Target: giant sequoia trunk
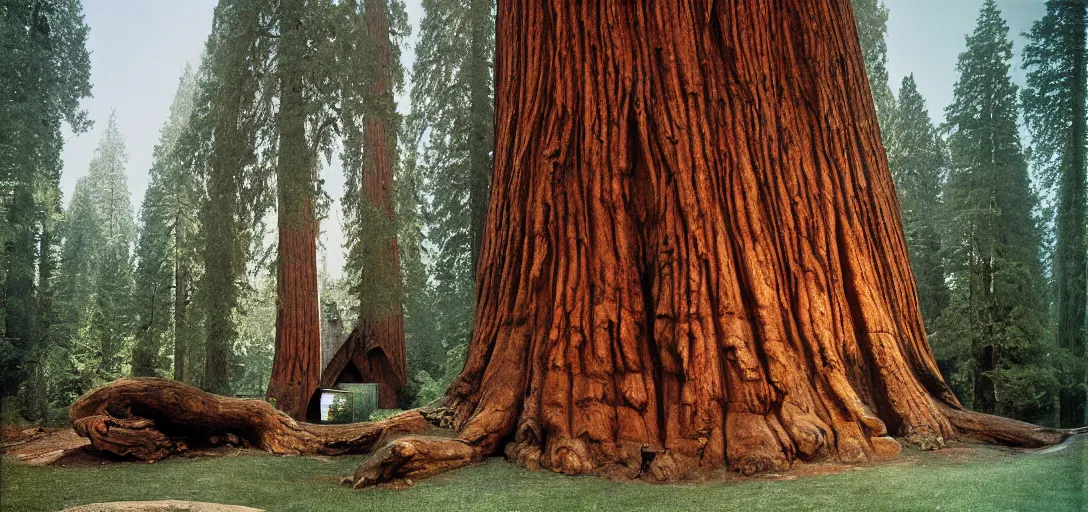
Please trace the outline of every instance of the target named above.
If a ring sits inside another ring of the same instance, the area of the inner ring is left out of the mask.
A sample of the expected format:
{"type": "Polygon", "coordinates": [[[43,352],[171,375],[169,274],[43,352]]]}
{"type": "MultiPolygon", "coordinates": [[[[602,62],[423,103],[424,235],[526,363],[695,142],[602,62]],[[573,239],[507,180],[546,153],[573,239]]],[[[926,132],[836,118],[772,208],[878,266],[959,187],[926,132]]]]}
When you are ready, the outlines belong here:
{"type": "Polygon", "coordinates": [[[302,23],[303,2],[299,0],[286,0],[282,3],[279,66],[281,89],[279,121],[279,150],[277,170],[279,239],[277,265],[277,318],[274,362],[267,395],[276,400],[276,406],[295,419],[303,419],[320,378],[320,333],[316,255],[317,222],[314,214],[316,162],[306,137],[306,110],[301,73],[306,46],[302,23]]]}
{"type": "MultiPolygon", "coordinates": [[[[695,470],[725,466],[744,473],[787,469],[794,461],[822,458],[852,463],[894,456],[901,448],[892,435],[930,449],[960,435],[1025,447],[1057,443],[1071,433],[962,410],[938,372],[924,334],[891,178],[880,140],[848,0],[741,0],[596,2],[505,0],[498,5],[496,165],[479,269],[475,327],[466,367],[448,391],[441,420],[456,429],[455,437],[404,436],[380,449],[354,473],[355,486],[430,475],[501,452],[525,467],[658,480],[680,478],[695,470]]],[[[126,402],[135,414],[142,400],[158,401],[151,395],[126,402]]]]}
{"type": "Polygon", "coordinates": [[[942,379],[926,341],[893,185],[882,147],[849,0],[727,0],[596,2],[500,0],[496,65],[496,148],[492,191],[479,269],[475,325],[468,360],[446,397],[458,439],[408,438],[392,444],[358,469],[357,486],[404,476],[416,477],[502,451],[517,463],[571,474],[593,472],[666,479],[721,465],[746,473],[784,469],[797,459],[829,458],[850,463],[893,456],[901,449],[893,435],[931,449],[967,430],[984,439],[1039,446],[1067,435],[995,417],[967,414],[942,379]]]}
{"type": "MultiPolygon", "coordinates": [[[[387,9],[387,0],[367,0],[365,18],[368,35],[374,45],[375,75],[371,84],[371,93],[376,100],[376,111],[366,117],[364,125],[364,160],[361,189],[363,202],[382,216],[382,222],[390,226],[394,225],[393,169],[395,137],[390,125],[391,119],[395,115],[390,64],[390,30],[387,9]]],[[[397,408],[397,391],[407,383],[405,337],[402,305],[399,294],[394,294],[395,299],[381,304],[364,304],[358,324],[340,352],[352,361],[362,381],[380,383],[379,408],[397,408]]],[[[383,282],[392,289],[400,289],[399,259],[395,229],[382,230],[377,232],[388,232],[388,238],[370,241],[375,244],[376,258],[381,262],[372,269],[363,269],[363,278],[383,282]]],[[[323,377],[323,383],[330,385],[334,383],[343,364],[337,364],[341,354],[337,353],[323,377]]],[[[368,297],[361,297],[364,303],[368,302],[368,297]]]]}

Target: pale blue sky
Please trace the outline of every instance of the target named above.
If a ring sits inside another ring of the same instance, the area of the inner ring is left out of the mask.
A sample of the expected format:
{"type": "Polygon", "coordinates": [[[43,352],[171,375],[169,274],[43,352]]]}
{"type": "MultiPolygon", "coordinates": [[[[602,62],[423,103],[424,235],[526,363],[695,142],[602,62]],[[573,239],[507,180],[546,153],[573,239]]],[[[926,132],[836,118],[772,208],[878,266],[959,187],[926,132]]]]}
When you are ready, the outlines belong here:
{"type": "MultiPolygon", "coordinates": [[[[197,66],[209,28],[216,0],[83,0],[86,20],[91,29],[88,44],[91,55],[93,96],[82,104],[96,124],[90,132],[77,136],[67,133],[62,156],[65,164],[61,182],[65,197],[70,197],[76,180],[85,173],[111,109],[116,109],[120,131],[126,140],[130,158],[128,171],[133,207],[138,208],[147,185],[147,174],[161,126],[167,116],[182,70],[187,62],[197,66]]],[[[901,78],[912,71],[936,121],[943,119],[943,108],[951,101],[957,55],[965,48],[964,36],[973,29],[982,0],[883,0],[890,10],[888,42],[889,72],[893,89],[898,91],[901,78]]],[[[1019,55],[1024,40],[1018,35],[1044,14],[1043,0],[997,0],[1014,36],[1014,71],[1017,81],[1022,83],[1019,55]]],[[[338,276],[344,259],[341,253],[342,235],[339,230],[338,205],[333,205],[333,220],[322,225],[330,272],[338,276]]],[[[323,171],[330,195],[338,198],[344,181],[337,167],[323,171]]],[[[421,0],[406,0],[411,25],[416,28],[421,17],[421,0]]],[[[414,54],[409,48],[404,54],[406,69],[410,69],[414,54]]],[[[400,110],[407,110],[406,99],[401,98],[400,110]]]]}

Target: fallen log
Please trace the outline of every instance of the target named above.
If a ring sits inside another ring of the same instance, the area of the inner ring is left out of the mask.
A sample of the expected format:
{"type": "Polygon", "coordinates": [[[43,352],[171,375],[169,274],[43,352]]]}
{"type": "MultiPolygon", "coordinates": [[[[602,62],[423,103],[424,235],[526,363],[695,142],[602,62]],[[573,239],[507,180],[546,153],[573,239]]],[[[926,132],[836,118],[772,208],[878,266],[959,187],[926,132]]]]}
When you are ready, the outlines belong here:
{"type": "Polygon", "coordinates": [[[229,398],[208,393],[187,385],[161,378],[126,378],[94,389],[77,400],[69,409],[69,418],[76,433],[89,439],[94,450],[150,461],[155,461],[196,446],[229,444],[250,447],[277,454],[302,454],[339,455],[367,453],[378,443],[393,436],[424,432],[431,425],[418,410],[409,411],[381,421],[338,425],[320,425],[297,422],[262,400],[229,398]]]}

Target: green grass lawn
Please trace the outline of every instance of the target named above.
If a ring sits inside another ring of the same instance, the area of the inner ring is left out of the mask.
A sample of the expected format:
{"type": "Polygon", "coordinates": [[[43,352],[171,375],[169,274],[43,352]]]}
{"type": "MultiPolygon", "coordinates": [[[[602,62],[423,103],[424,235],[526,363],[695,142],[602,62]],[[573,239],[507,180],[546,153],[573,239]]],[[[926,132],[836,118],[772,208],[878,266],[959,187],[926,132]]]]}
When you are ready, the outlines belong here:
{"type": "Polygon", "coordinates": [[[777,480],[733,478],[711,482],[667,485],[615,482],[593,477],[568,477],[548,472],[530,472],[499,459],[418,482],[407,490],[371,489],[355,490],[337,485],[338,478],[350,474],[365,457],[345,457],[326,460],[253,454],[220,457],[174,458],[153,464],[121,463],[84,467],[31,467],[5,459],[1,468],[0,507],[3,511],[55,511],[70,505],[105,501],[164,499],[195,500],[244,505],[275,511],[357,510],[426,512],[452,510],[510,511],[555,510],[566,512],[582,510],[755,511],[825,510],[1068,511],[1088,511],[1088,446],[1082,436],[1055,450],[1017,454],[994,448],[948,450],[941,453],[922,453],[910,450],[894,462],[826,475],[777,480]]]}

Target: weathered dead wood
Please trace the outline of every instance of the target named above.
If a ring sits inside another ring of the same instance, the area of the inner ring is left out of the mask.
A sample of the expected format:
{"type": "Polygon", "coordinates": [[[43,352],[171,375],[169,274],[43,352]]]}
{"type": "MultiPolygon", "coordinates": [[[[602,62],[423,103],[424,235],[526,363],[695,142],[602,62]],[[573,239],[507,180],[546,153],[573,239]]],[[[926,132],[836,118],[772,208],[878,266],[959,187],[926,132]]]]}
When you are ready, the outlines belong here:
{"type": "Polygon", "coordinates": [[[1063,429],[1043,427],[1012,419],[975,412],[956,409],[945,406],[943,410],[952,423],[964,436],[988,443],[1027,448],[1040,448],[1058,444],[1075,435],[1088,433],[1088,426],[1077,429],[1063,429]]]}
{"type": "Polygon", "coordinates": [[[89,439],[93,448],[99,451],[151,461],[155,461],[193,446],[228,444],[247,446],[278,454],[306,454],[339,455],[365,453],[381,440],[395,435],[424,432],[431,424],[417,411],[409,411],[382,421],[341,425],[319,425],[297,422],[264,401],[220,397],[174,381],[156,378],[122,379],[90,391],[71,406],[69,416],[76,433],[89,439]]]}
{"type": "Polygon", "coordinates": [[[480,452],[464,441],[459,439],[421,436],[408,436],[394,440],[378,450],[364,463],[358,467],[351,478],[345,479],[345,483],[350,483],[355,489],[385,483],[396,483],[400,481],[405,485],[410,485],[413,478],[421,478],[463,467],[480,460],[480,452]]]}

